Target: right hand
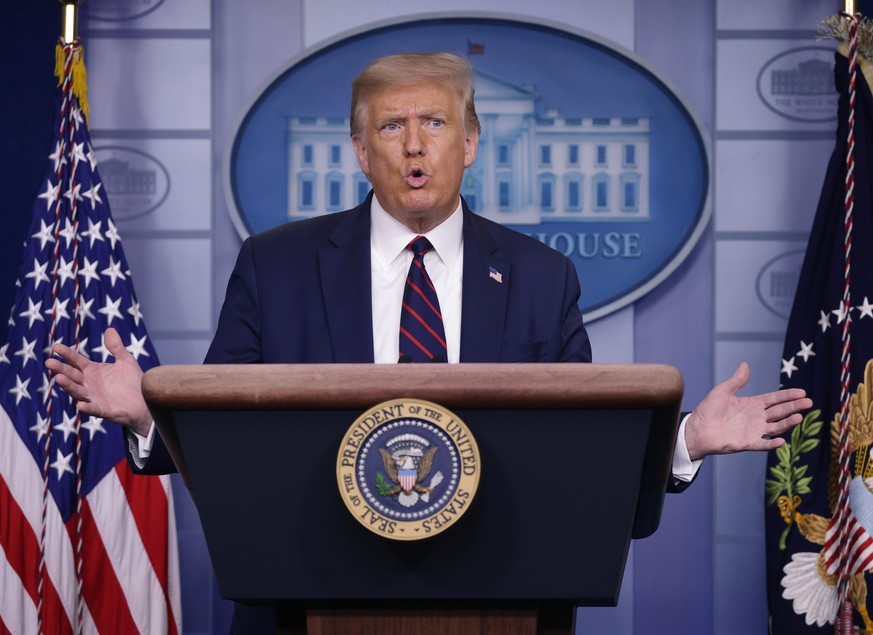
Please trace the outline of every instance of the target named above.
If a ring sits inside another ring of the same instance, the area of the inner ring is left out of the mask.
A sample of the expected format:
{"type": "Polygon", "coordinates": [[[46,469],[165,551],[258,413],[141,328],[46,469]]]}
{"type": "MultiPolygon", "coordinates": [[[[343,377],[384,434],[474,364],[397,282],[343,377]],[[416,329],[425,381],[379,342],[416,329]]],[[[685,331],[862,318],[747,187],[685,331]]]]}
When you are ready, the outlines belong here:
{"type": "Polygon", "coordinates": [[[95,362],[59,342],[53,346],[52,353],[61,357],[63,362],[53,357],[46,360],[45,365],[51,372],[56,383],[73,398],[79,411],[85,414],[106,419],[126,427],[143,436],[148,435],[152,422],[152,418],[141,391],[142,370],[133,355],[127,351],[117,331],[109,327],[104,333],[104,345],[115,359],[114,363],[95,362]]]}

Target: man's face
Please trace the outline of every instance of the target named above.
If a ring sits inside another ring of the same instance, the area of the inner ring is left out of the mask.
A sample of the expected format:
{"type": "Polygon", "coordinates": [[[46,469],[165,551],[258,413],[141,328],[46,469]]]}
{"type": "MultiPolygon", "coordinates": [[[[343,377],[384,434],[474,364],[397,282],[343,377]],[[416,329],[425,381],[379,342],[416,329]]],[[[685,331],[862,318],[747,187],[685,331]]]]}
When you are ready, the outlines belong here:
{"type": "Polygon", "coordinates": [[[427,83],[387,88],[374,94],[366,101],[362,128],[352,136],[354,149],[362,169],[371,181],[377,198],[387,212],[412,230],[421,233],[428,231],[446,219],[457,208],[464,169],[474,162],[478,145],[478,132],[466,130],[463,103],[455,92],[437,83],[427,83]]]}

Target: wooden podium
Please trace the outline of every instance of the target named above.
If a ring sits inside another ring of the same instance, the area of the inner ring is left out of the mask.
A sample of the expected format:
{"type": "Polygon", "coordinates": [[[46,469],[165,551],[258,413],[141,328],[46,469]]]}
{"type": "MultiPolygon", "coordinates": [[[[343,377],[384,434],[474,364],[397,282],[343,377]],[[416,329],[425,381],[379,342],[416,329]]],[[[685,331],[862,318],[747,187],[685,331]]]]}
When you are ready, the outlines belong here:
{"type": "Polygon", "coordinates": [[[574,607],[616,605],[631,538],[650,536],[658,526],[670,472],[683,386],[681,375],[672,367],[656,365],[532,364],[399,365],[305,365],[161,366],[145,374],[142,387],[159,429],[197,505],[222,596],[241,602],[275,604],[281,631],[320,634],[498,633],[508,635],[572,632],[574,607]],[[345,432],[362,412],[379,403],[396,398],[424,399],[450,409],[465,422],[478,442],[482,466],[478,492],[467,513],[449,530],[426,540],[398,542],[371,533],[353,518],[341,499],[336,480],[336,455],[345,432]]]}

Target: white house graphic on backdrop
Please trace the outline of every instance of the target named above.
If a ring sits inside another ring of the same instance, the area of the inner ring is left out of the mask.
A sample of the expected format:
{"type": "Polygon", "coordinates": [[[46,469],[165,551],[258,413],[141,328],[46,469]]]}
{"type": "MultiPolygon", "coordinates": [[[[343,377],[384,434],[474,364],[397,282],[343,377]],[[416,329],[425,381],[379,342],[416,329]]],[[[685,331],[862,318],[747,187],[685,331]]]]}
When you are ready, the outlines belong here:
{"type": "MultiPolygon", "coordinates": [[[[642,117],[560,116],[556,109],[538,116],[535,110],[536,92],[531,85],[514,84],[484,72],[476,70],[476,106],[482,127],[477,161],[466,171],[461,191],[473,211],[504,224],[537,224],[550,221],[649,220],[649,119],[642,117]]],[[[287,118],[288,196],[288,218],[301,219],[350,208],[362,201],[371,187],[360,170],[349,142],[349,119],[342,117],[295,116],[287,118]]]]}

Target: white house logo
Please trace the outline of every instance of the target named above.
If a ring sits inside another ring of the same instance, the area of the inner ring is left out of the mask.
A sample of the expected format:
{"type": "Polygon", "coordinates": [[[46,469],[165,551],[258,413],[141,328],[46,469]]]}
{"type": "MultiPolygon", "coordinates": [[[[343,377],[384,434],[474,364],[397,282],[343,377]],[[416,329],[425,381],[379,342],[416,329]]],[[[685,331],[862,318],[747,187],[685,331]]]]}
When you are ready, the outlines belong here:
{"type": "Polygon", "coordinates": [[[789,318],[801,271],[805,250],[799,249],[778,255],[766,263],[757,276],[756,287],[758,297],[761,302],[768,310],[781,317],[789,318]]]}
{"type": "Polygon", "coordinates": [[[344,36],[300,54],[263,87],[240,122],[228,156],[228,201],[236,226],[243,236],[286,222],[349,209],[363,200],[371,187],[357,165],[349,139],[349,84],[375,54],[440,50],[467,53],[475,71],[477,111],[482,125],[477,160],[465,173],[460,191],[473,211],[528,234],[571,258],[579,270],[583,288],[581,307],[590,320],[629,304],[664,280],[690,252],[709,219],[710,166],[706,138],[697,120],[668,84],[631,53],[593,35],[548,24],[490,16],[460,18],[435,16],[387,23],[344,36]]]}
{"type": "Polygon", "coordinates": [[[163,4],[165,0],[89,0],[83,3],[89,19],[109,21],[123,21],[135,19],[151,13],[163,4]]]}
{"type": "Polygon", "coordinates": [[[786,51],[769,60],[761,69],[757,78],[757,89],[759,97],[766,106],[781,116],[795,121],[810,122],[822,122],[836,120],[838,96],[834,84],[834,52],[832,48],[820,47],[801,47],[786,51]]]}
{"type": "Polygon", "coordinates": [[[455,524],[469,508],[476,494],[481,470],[481,460],[475,439],[463,421],[451,412],[432,402],[410,399],[399,399],[378,404],[360,416],[347,431],[339,448],[337,459],[337,480],[340,493],[347,508],[357,521],[372,532],[389,539],[408,541],[433,537],[455,524]]]}
{"type": "Polygon", "coordinates": [[[113,215],[118,220],[126,220],[144,215],[156,209],[167,198],[170,188],[169,172],[156,158],[142,151],[119,146],[101,146],[94,148],[98,158],[98,168],[109,198],[113,215]]]}

